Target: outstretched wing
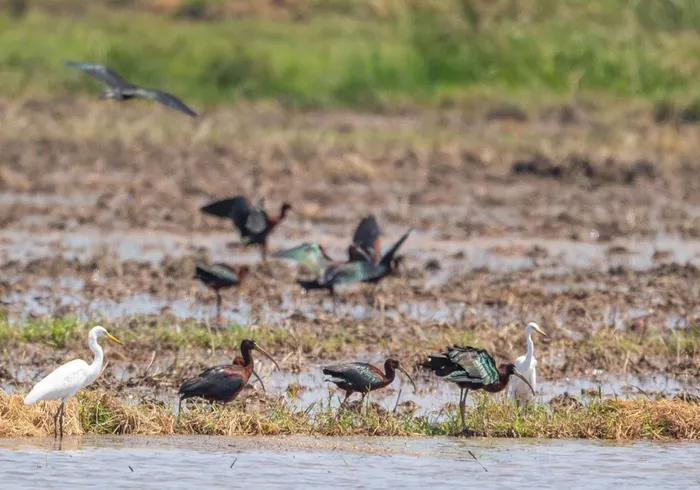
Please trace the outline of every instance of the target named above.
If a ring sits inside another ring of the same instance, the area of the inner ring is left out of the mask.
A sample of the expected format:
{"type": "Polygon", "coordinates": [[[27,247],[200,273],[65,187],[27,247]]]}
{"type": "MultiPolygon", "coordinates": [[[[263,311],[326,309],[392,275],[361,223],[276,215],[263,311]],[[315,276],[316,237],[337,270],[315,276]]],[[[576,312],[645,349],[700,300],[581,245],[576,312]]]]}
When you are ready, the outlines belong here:
{"type": "Polygon", "coordinates": [[[124,87],[130,84],[114,71],[100,64],[76,62],[74,61],[66,61],[63,63],[67,66],[79,69],[94,78],[106,84],[111,87],[124,87]]]}
{"type": "MultiPolygon", "coordinates": [[[[352,243],[361,249],[375,262],[379,261],[380,247],[380,230],[374,215],[370,214],[361,220],[353,235],[352,243]]],[[[362,257],[358,256],[358,260],[362,257]]]]}
{"type": "Polygon", "coordinates": [[[485,349],[480,349],[467,346],[462,347],[458,346],[448,347],[447,356],[452,362],[460,366],[463,370],[456,370],[444,379],[455,382],[463,382],[480,383],[486,386],[497,383],[499,379],[499,374],[497,368],[493,359],[485,349]]]}
{"type": "Polygon", "coordinates": [[[273,253],[272,257],[295,260],[305,267],[311,273],[317,274],[327,266],[330,262],[321,249],[319,245],[315,243],[307,242],[287,250],[283,250],[273,253]]]}
{"type": "Polygon", "coordinates": [[[380,262],[380,264],[388,268],[390,267],[396,253],[408,237],[412,231],[412,229],[409,229],[388,251],[384,254],[380,262]]]}
{"type": "Polygon", "coordinates": [[[267,227],[268,222],[267,215],[264,208],[264,198],[261,198],[251,210],[246,221],[246,227],[250,233],[255,235],[263,232],[267,227]]]}
{"type": "Polygon", "coordinates": [[[149,88],[143,88],[134,86],[134,87],[124,91],[125,95],[132,95],[141,98],[158,102],[163,105],[179,111],[194,118],[198,115],[190,108],[186,105],[180,99],[169,93],[155,89],[149,88]]]}
{"type": "Polygon", "coordinates": [[[232,198],[219,200],[204,206],[200,209],[203,213],[223,218],[232,219],[244,238],[250,235],[247,229],[247,222],[253,208],[248,200],[242,196],[236,196],[232,198]]]}
{"type": "Polygon", "coordinates": [[[364,261],[354,262],[339,264],[328,267],[324,273],[324,283],[334,284],[358,282],[374,279],[383,273],[383,268],[376,264],[364,261]]]}

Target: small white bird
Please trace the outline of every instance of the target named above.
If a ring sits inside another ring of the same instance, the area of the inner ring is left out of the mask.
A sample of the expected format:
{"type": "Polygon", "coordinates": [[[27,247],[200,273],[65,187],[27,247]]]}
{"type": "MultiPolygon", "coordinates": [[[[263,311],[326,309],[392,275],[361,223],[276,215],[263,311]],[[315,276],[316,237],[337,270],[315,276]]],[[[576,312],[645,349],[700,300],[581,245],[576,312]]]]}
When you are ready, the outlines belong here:
{"type": "Polygon", "coordinates": [[[57,437],[57,423],[60,414],[60,436],[63,437],[63,415],[65,402],[83,388],[94,382],[101,372],[104,356],[102,347],[98,344],[97,339],[104,336],[121,345],[119,340],[111,335],[101,326],[96,326],[89,331],[88,343],[95,356],[93,362],[89,365],[81,359],[72,360],[56,369],[36,384],[23,401],[26,406],[42,400],[62,400],[60,405],[54,416],[54,436],[57,437]]]}
{"type": "Polygon", "coordinates": [[[510,382],[509,393],[510,397],[515,400],[518,405],[525,404],[534,399],[533,393],[536,389],[536,368],[537,362],[534,355],[534,343],[532,339],[532,332],[534,331],[546,337],[550,337],[535,323],[531,322],[526,326],[527,350],[526,355],[521,356],[516,359],[515,364],[517,370],[522,373],[532,386],[532,390],[518,378],[512,378],[510,382]]]}

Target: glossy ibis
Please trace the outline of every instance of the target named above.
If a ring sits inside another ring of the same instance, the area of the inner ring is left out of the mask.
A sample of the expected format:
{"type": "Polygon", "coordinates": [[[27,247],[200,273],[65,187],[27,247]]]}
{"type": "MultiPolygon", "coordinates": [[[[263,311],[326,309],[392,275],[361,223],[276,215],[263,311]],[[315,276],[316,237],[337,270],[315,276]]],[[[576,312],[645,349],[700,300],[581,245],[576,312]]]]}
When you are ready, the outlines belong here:
{"type": "MultiPolygon", "coordinates": [[[[526,354],[517,358],[514,364],[517,370],[527,379],[532,390],[536,390],[536,369],[537,361],[534,355],[534,343],[532,339],[532,331],[536,332],[548,338],[548,335],[539,327],[538,323],[530,322],[526,328],[527,350],[526,354]]],[[[518,405],[530,402],[534,398],[528,387],[523,382],[516,378],[511,381],[509,388],[509,394],[511,398],[515,400],[518,405]]]]}
{"type": "Polygon", "coordinates": [[[196,113],[175,96],[169,93],[155,89],[149,88],[143,88],[128,82],[115,72],[107,67],[102,65],[91,63],[84,63],[72,61],[66,61],[64,65],[79,69],[95,79],[109,86],[101,95],[100,99],[112,99],[118,101],[125,101],[137,98],[149,100],[157,102],[163,105],[181,112],[192,117],[197,117],[196,113]]]}
{"type": "Polygon", "coordinates": [[[247,383],[254,370],[254,361],[252,355],[252,350],[256,350],[266,356],[279,369],[278,365],[271,355],[261,348],[253,340],[245,339],[239,344],[242,356],[242,361],[239,365],[234,359],[234,364],[215,366],[204,370],[195,378],[185,381],[181,386],[178,393],[180,398],[178,413],[180,413],[182,401],[194,397],[200,397],[212,402],[221,402],[225,404],[235,399],[247,383]]]}
{"type": "Polygon", "coordinates": [[[377,264],[380,260],[380,230],[374,215],[371,214],[364,217],[358,225],[353,235],[352,243],[348,249],[348,256],[350,261],[368,261],[377,264]]]}
{"type": "Polygon", "coordinates": [[[60,438],[63,439],[64,403],[81,389],[86,387],[94,382],[101,372],[104,358],[104,351],[97,341],[102,336],[121,345],[121,342],[110,334],[101,326],[96,326],[90,330],[88,337],[88,344],[94,355],[93,363],[89,364],[83,360],[76,359],[64,364],[53,371],[36,384],[30,392],[24,399],[24,404],[29,405],[42,400],[62,400],[54,416],[54,438],[58,437],[58,429],[60,425],[60,438]]]}
{"type": "Polygon", "coordinates": [[[397,241],[381,258],[379,262],[376,265],[376,272],[372,275],[373,276],[363,281],[366,282],[377,283],[383,278],[396,273],[403,259],[403,258],[396,255],[397,252],[406,240],[412,231],[412,229],[408,229],[397,241]]]}
{"type": "Polygon", "coordinates": [[[337,262],[330,258],[323,247],[316,243],[304,243],[291,249],[274,252],[273,257],[297,261],[316,276],[314,280],[299,280],[295,281],[305,290],[322,289],[328,290],[333,299],[333,307],[335,311],[335,286],[340,284],[364,281],[372,278],[381,273],[382,269],[376,265],[366,261],[348,262],[337,262]]]}
{"type": "Polygon", "coordinates": [[[323,368],[323,374],[332,377],[326,380],[333,383],[340,389],[345,391],[345,397],[341,405],[342,406],[354,392],[362,393],[362,402],[371,391],[377,390],[385,387],[392,383],[395,378],[397,369],[404,373],[411,382],[415,391],[416,387],[411,376],[406,372],[397,359],[392,358],[388,358],[384,365],[385,369],[384,373],[378,368],[370,364],[361,362],[352,362],[329,366],[323,368]]]}
{"type": "Polygon", "coordinates": [[[244,246],[255,245],[261,246],[263,262],[267,257],[267,238],[274,229],[286,216],[288,211],[292,209],[291,204],[284,202],[281,206],[279,215],[275,217],[268,215],[264,208],[264,199],[260,199],[254,207],[249,200],[241,196],[216,201],[200,208],[203,213],[223,218],[231,219],[240,233],[244,246]]]}
{"type": "Polygon", "coordinates": [[[220,323],[220,318],[222,298],[220,290],[240,285],[248,273],[250,268],[246,265],[242,265],[235,269],[223,263],[215,263],[213,264],[197,264],[194,279],[198,279],[207,286],[215,291],[217,302],[217,323],[220,323]]]}
{"type": "MultiPolygon", "coordinates": [[[[465,408],[466,398],[469,391],[482,390],[492,393],[500,392],[505,389],[511,376],[517,376],[529,386],[529,382],[516,368],[514,364],[502,364],[497,368],[494,360],[486,350],[467,346],[460,346],[454,345],[443,352],[429,355],[427,361],[421,363],[421,367],[432,371],[438,376],[445,380],[456,384],[460,389],[460,414],[464,435],[472,435],[471,431],[467,429],[465,421],[465,408]]],[[[530,386],[531,390],[534,396],[534,389],[530,386]]]]}

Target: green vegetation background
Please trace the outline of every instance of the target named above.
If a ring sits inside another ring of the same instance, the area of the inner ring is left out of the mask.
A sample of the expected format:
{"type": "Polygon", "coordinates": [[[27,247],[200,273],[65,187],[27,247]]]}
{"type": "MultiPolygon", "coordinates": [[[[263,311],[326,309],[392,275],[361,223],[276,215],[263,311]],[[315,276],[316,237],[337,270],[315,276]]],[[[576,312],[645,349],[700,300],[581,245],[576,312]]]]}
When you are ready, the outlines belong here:
{"type": "Polygon", "coordinates": [[[475,97],[515,98],[551,96],[568,97],[578,90],[615,97],[652,99],[695,98],[700,70],[700,1],[691,0],[289,0],[276,9],[261,0],[189,0],[153,2],[132,0],[97,0],[88,3],[75,0],[5,0],[0,19],[0,95],[10,96],[98,91],[91,79],[61,65],[67,59],[105,63],[136,83],[163,88],[193,102],[208,104],[244,99],[274,99],[295,107],[340,106],[378,106],[408,104],[447,104],[475,97]]]}

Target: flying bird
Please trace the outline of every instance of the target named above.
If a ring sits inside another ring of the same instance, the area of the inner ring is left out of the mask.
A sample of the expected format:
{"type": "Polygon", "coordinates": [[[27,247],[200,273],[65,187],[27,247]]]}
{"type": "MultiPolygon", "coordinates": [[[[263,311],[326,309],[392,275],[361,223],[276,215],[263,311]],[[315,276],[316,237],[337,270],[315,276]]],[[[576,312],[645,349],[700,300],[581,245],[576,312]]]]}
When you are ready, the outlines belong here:
{"type": "Polygon", "coordinates": [[[178,98],[171,94],[157,89],[140,87],[127,81],[108,67],[99,64],[70,61],[65,61],[66,66],[78,69],[84,72],[95,79],[107,85],[108,88],[101,94],[101,99],[112,99],[118,101],[125,101],[137,98],[149,100],[157,102],[165,106],[179,111],[194,118],[198,117],[196,113],[178,98]]]}
{"type": "Polygon", "coordinates": [[[295,281],[305,290],[322,289],[328,290],[333,300],[333,307],[335,311],[335,285],[364,281],[370,279],[383,272],[377,265],[366,261],[346,262],[338,262],[333,260],[322,246],[316,243],[307,242],[289,249],[276,252],[271,256],[278,258],[295,260],[316,276],[313,280],[299,280],[295,281]]]}
{"type": "Polygon", "coordinates": [[[380,260],[380,236],[381,232],[374,215],[371,214],[364,217],[358,225],[353,235],[352,242],[348,249],[348,256],[350,261],[359,261],[363,260],[378,263],[380,260]]]}
{"type": "Polygon", "coordinates": [[[267,241],[270,234],[292,208],[291,204],[284,202],[281,206],[279,216],[269,216],[265,210],[265,202],[262,198],[253,206],[249,200],[241,195],[217,201],[204,206],[200,209],[203,213],[232,220],[235,226],[239,230],[244,246],[257,245],[261,247],[263,262],[267,257],[267,241]]]}

